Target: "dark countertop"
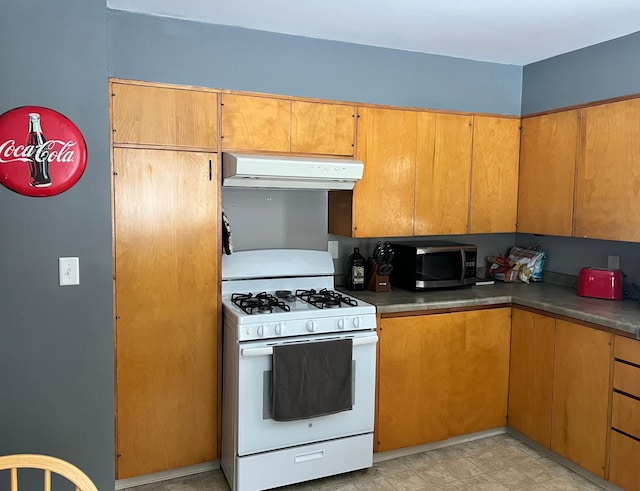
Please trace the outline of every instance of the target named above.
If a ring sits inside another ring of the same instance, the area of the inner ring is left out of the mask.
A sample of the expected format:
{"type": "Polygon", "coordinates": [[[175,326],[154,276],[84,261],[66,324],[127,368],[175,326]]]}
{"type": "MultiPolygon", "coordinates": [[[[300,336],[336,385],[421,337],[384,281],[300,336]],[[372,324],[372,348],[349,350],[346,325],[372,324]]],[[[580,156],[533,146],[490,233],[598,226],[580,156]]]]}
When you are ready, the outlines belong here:
{"type": "Polygon", "coordinates": [[[610,328],[640,340],[640,305],[637,300],[629,300],[619,301],[579,297],[572,288],[543,282],[539,283],[505,283],[497,282],[493,285],[474,286],[454,289],[414,292],[393,288],[391,292],[346,291],[349,295],[358,298],[375,306],[379,314],[483,306],[509,303],[533,308],[610,328]]]}

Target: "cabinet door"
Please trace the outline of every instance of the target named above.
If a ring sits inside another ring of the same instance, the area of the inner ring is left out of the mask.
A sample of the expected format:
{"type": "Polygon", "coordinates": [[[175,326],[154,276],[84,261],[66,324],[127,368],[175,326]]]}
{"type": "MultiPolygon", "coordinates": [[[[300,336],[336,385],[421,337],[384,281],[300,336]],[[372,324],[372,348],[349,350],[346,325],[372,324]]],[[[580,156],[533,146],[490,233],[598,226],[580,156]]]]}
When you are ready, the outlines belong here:
{"type": "MultiPolygon", "coordinates": [[[[465,234],[468,230],[472,135],[471,116],[463,115],[421,112],[418,117],[418,140],[415,179],[415,220],[414,235],[430,235],[465,234]]],[[[397,233],[394,235],[412,235],[397,233]]]]}
{"type": "Polygon", "coordinates": [[[640,440],[630,438],[616,431],[611,431],[610,455],[609,474],[608,479],[616,485],[627,491],[640,491],[640,467],[638,464],[638,457],[640,454],[640,440]]]}
{"type": "Polygon", "coordinates": [[[640,98],[625,101],[589,107],[582,110],[583,144],[578,162],[575,205],[575,236],[603,239],[631,241],[636,242],[640,241],[640,215],[636,208],[640,186],[640,98]]]}
{"type": "Polygon", "coordinates": [[[416,135],[416,112],[412,111],[364,107],[359,109],[357,158],[364,162],[363,179],[356,183],[353,192],[353,236],[360,237],[412,236],[413,229],[416,135]]]}
{"type": "Polygon", "coordinates": [[[293,100],[291,108],[292,115],[291,124],[291,152],[349,156],[353,156],[355,139],[355,107],[346,105],[299,101],[293,100]]]}
{"type": "Polygon", "coordinates": [[[215,460],[217,456],[217,382],[218,256],[218,241],[217,178],[209,179],[209,162],[215,163],[216,154],[115,148],[114,153],[115,292],[116,328],[116,422],[117,480],[215,460]]]}
{"type": "Polygon", "coordinates": [[[291,101],[286,99],[230,94],[222,94],[222,139],[221,143],[224,150],[249,150],[283,152],[289,152],[291,148],[290,126],[291,114],[291,101]]]}
{"type": "Polygon", "coordinates": [[[547,448],[550,448],[554,353],[555,319],[519,309],[513,309],[512,318],[508,425],[547,448]]]}
{"type": "Polygon", "coordinates": [[[553,387],[551,449],[600,477],[604,476],[610,383],[610,371],[612,335],[605,332],[556,319],[556,335],[553,387]]]}
{"type": "Polygon", "coordinates": [[[498,427],[506,425],[509,372],[511,309],[507,307],[450,314],[453,320],[451,352],[451,370],[449,408],[449,433],[450,437],[498,427]]]}
{"type": "Polygon", "coordinates": [[[536,233],[570,237],[573,233],[573,198],[578,132],[578,110],[572,110],[522,119],[518,197],[518,206],[517,231],[521,233],[536,233]]]}
{"type": "Polygon", "coordinates": [[[378,413],[377,417],[378,451],[384,451],[446,439],[448,435],[448,411],[451,334],[454,322],[463,322],[462,317],[455,318],[449,314],[435,314],[437,315],[403,317],[383,319],[380,324],[378,395],[378,413]]]}
{"type": "Polygon", "coordinates": [[[515,232],[516,226],[518,183],[518,169],[520,138],[520,119],[485,116],[473,116],[473,140],[471,182],[471,204],[470,233],[498,233],[515,232]]]}
{"type": "Polygon", "coordinates": [[[113,144],[139,144],[156,146],[213,149],[217,149],[217,94],[185,88],[171,88],[115,83],[111,85],[113,140],[113,144]]]}

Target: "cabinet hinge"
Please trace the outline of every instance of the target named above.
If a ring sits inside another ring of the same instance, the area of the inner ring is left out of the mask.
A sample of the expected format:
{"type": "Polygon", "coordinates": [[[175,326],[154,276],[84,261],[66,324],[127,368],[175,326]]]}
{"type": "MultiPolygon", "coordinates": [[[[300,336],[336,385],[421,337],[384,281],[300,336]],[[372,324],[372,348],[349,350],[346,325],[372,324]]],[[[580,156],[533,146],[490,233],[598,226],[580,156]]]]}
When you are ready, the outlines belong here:
{"type": "Polygon", "coordinates": [[[119,175],[118,174],[118,173],[114,171],[113,174],[115,176],[119,175]]]}

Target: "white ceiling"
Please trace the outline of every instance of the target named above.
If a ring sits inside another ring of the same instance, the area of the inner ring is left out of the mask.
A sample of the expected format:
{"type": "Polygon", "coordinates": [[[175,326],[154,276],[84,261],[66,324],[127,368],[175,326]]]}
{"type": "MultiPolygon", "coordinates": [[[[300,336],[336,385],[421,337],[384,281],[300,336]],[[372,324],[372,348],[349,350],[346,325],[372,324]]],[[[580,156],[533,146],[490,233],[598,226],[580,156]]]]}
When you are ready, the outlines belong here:
{"type": "Polygon", "coordinates": [[[635,32],[640,30],[640,0],[314,0],[107,0],[107,6],[113,9],[297,35],[309,37],[508,64],[523,65],[635,32]]]}

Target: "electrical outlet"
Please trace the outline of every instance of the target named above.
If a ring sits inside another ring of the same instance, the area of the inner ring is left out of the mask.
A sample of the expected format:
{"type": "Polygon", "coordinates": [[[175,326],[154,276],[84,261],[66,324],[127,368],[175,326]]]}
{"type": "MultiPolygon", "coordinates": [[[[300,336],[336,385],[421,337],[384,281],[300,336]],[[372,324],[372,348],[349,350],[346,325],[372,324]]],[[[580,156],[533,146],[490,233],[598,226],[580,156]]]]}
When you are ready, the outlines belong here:
{"type": "Polygon", "coordinates": [[[620,269],[619,256],[608,256],[608,261],[607,265],[608,269],[620,269]]]}
{"type": "Polygon", "coordinates": [[[328,250],[331,254],[332,259],[338,259],[339,257],[339,241],[328,241],[328,250]]]}

